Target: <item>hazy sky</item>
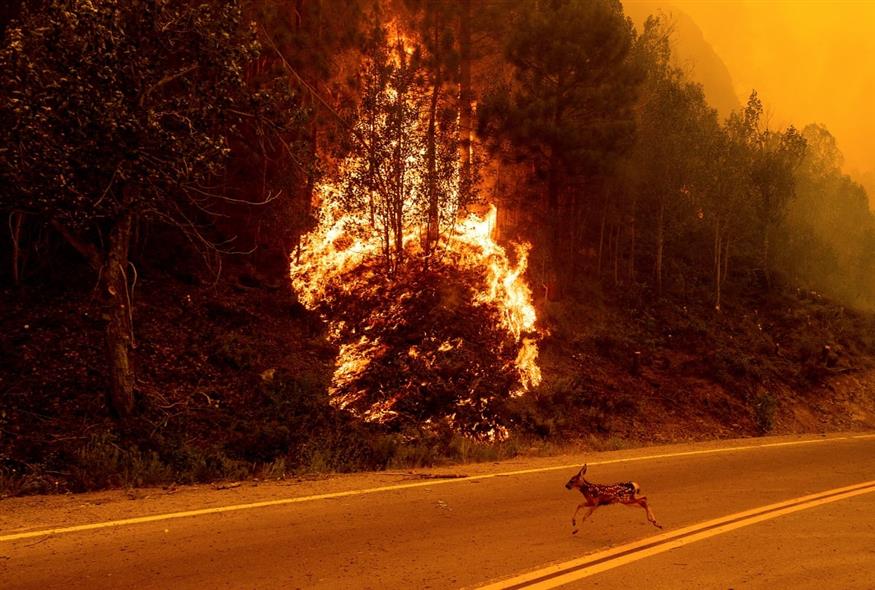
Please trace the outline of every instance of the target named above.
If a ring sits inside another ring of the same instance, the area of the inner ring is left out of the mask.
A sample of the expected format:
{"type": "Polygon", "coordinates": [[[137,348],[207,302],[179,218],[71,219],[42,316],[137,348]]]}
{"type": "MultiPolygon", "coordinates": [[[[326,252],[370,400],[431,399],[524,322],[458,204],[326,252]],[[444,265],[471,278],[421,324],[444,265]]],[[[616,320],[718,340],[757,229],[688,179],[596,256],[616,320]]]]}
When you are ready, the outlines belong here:
{"type": "MultiPolygon", "coordinates": [[[[688,15],[698,24],[707,40],[726,64],[733,78],[736,92],[743,103],[752,88],[757,89],[774,126],[782,126],[792,122],[801,128],[812,122],[823,123],[836,137],[845,156],[846,172],[866,173],[875,170],[875,21],[875,0],[671,0],[658,5],[673,5],[688,15]]],[[[624,0],[624,4],[658,4],[650,1],[624,0]]]]}

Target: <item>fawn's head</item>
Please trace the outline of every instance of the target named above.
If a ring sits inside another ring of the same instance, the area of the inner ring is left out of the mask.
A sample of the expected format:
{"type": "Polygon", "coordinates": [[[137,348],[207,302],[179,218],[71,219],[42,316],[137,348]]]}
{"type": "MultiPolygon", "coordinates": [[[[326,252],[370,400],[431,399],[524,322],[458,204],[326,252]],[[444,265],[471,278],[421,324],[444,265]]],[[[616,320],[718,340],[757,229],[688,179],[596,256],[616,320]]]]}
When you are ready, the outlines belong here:
{"type": "Polygon", "coordinates": [[[584,464],[578,473],[571,478],[565,485],[566,489],[570,490],[576,488],[580,488],[581,484],[585,481],[583,477],[586,472],[587,468],[587,464],[584,464]]]}

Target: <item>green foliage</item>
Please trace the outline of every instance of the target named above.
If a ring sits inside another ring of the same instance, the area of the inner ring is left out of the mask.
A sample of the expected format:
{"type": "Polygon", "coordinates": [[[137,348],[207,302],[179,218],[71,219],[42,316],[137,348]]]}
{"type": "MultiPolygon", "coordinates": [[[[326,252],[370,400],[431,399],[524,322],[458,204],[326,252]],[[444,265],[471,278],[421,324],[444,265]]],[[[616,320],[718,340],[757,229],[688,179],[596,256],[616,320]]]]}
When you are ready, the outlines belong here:
{"type": "Polygon", "coordinates": [[[77,228],[88,228],[96,221],[116,218],[124,212],[136,211],[184,224],[190,207],[204,206],[209,199],[195,190],[218,173],[229,151],[229,136],[246,113],[253,113],[259,98],[245,83],[244,68],[259,52],[253,35],[243,27],[239,2],[204,3],[91,0],[54,0],[43,11],[25,11],[17,25],[9,28],[0,55],[0,83],[9,95],[0,112],[6,149],[0,155],[0,177],[5,188],[0,194],[0,208],[25,211],[77,228]]]}
{"type": "Polygon", "coordinates": [[[126,420],[134,410],[133,331],[132,294],[137,275],[130,279],[130,240],[142,220],[166,222],[182,229],[192,243],[212,254],[222,248],[200,222],[222,215],[214,207],[242,201],[213,190],[213,181],[224,172],[233,137],[239,135],[242,122],[262,135],[297,121],[300,110],[287,94],[271,94],[247,83],[246,68],[259,54],[254,31],[244,23],[240,1],[218,2],[132,0],[122,3],[111,0],[52,0],[34,11],[24,9],[18,22],[7,28],[0,52],[0,84],[10,97],[0,107],[0,211],[31,215],[44,224],[51,224],[89,263],[100,279],[107,354],[109,403],[118,420],[126,420]]]}
{"type": "Polygon", "coordinates": [[[767,434],[773,429],[775,421],[775,417],[778,406],[778,401],[776,397],[773,393],[767,391],[761,393],[754,398],[753,403],[755,418],[755,422],[758,430],[761,435],[767,434]]]}
{"type": "Polygon", "coordinates": [[[510,407],[515,426],[519,432],[527,433],[546,440],[579,440],[586,435],[604,436],[610,434],[612,421],[632,418],[639,412],[635,402],[626,392],[604,392],[593,386],[581,376],[563,375],[544,384],[540,389],[537,397],[518,398],[510,407]]]}
{"type": "Polygon", "coordinates": [[[526,162],[539,189],[540,202],[531,203],[531,207],[544,219],[539,232],[530,236],[546,251],[552,270],[544,280],[561,291],[574,274],[576,254],[581,246],[581,218],[592,205],[591,195],[581,189],[614,173],[618,157],[633,144],[635,125],[633,109],[643,72],[630,56],[635,32],[617,0],[563,0],[551,2],[526,0],[516,4],[509,14],[503,45],[503,56],[511,70],[510,76],[496,80],[478,108],[480,134],[495,153],[515,162],[526,162]]]}
{"type": "Polygon", "coordinates": [[[865,190],[842,171],[842,156],[833,137],[825,127],[809,124],[802,133],[808,146],[797,176],[798,186],[795,199],[789,203],[786,223],[778,234],[777,247],[777,258],[790,276],[805,289],[815,287],[850,304],[858,306],[871,306],[875,300],[875,283],[872,278],[875,270],[874,245],[875,223],[865,190]]]}
{"type": "Polygon", "coordinates": [[[520,156],[532,157],[546,170],[549,159],[560,163],[567,173],[592,173],[602,169],[610,154],[619,152],[629,145],[634,127],[631,110],[641,73],[627,58],[632,45],[633,33],[631,23],[624,18],[620,4],[614,0],[540,2],[525,0],[516,10],[504,48],[504,56],[513,68],[513,83],[497,88],[486,100],[481,110],[481,123],[486,131],[512,143],[520,156]]]}
{"type": "Polygon", "coordinates": [[[137,487],[157,485],[173,480],[173,470],[163,462],[155,451],[142,451],[135,448],[123,448],[111,433],[102,433],[93,436],[85,445],[76,451],[69,467],[70,471],[67,483],[74,491],[83,491],[109,487],[137,487]]]}
{"type": "MultiPolygon", "coordinates": [[[[440,288],[399,271],[397,284],[380,287],[374,301],[347,293],[339,314],[350,323],[397,292],[410,291],[381,327],[385,364],[360,373],[363,403],[393,398],[403,419],[391,425],[364,424],[330,404],[326,375],[311,367],[337,354],[310,324],[300,367],[264,375],[268,348],[245,330],[261,319],[220,303],[207,310],[207,322],[225,324],[209,336],[154,349],[137,329],[144,412],[124,428],[101,421],[101,402],[66,393],[98,392],[103,364],[92,354],[102,341],[90,331],[82,348],[67,357],[73,317],[101,318],[106,310],[72,306],[61,316],[3,330],[4,368],[42,371],[44,391],[2,383],[0,490],[12,494],[259,477],[500,459],[520,452],[529,441],[577,439],[619,448],[618,423],[635,424],[643,411],[680,407],[746,423],[737,432],[774,430],[784,385],[804,390],[842,372],[868,367],[875,348],[873,321],[823,301],[813,288],[857,306],[875,305],[875,224],[864,189],[843,172],[838,144],[825,127],[767,129],[762,99],[754,92],[742,110],[719,122],[701,90],[671,63],[669,30],[655,18],[636,34],[617,0],[525,0],[509,3],[474,3],[479,16],[475,68],[489,80],[477,108],[482,139],[493,150],[505,220],[520,219],[516,232],[536,241],[529,283],[541,290],[540,273],[591,270],[584,290],[572,282],[567,300],[538,302],[551,333],[543,356],[554,362],[537,394],[510,400],[503,395],[515,378],[510,343],[480,329],[482,318],[463,304],[469,297],[437,263],[431,266],[440,288]],[[478,426],[461,436],[459,422],[485,419],[508,426],[516,436],[497,444],[478,426]],[[35,333],[62,333],[63,345],[30,347],[35,333]],[[490,364],[475,359],[484,345],[507,357],[490,364]],[[155,378],[173,356],[184,376],[155,378]],[[611,274],[618,289],[603,292],[598,281],[611,274]],[[764,272],[772,292],[754,294],[764,272]],[[449,326],[453,347],[433,336],[449,326]],[[230,374],[240,376],[229,387],[218,382],[230,374]]],[[[141,266],[179,264],[174,253],[159,261],[151,220],[182,226],[194,242],[213,247],[212,232],[230,236],[247,224],[254,241],[280,241],[276,276],[240,281],[243,290],[286,281],[286,255],[307,223],[318,174],[354,151],[339,203],[383,239],[388,266],[397,271],[405,250],[399,238],[405,226],[435,219],[445,232],[472,194],[458,177],[464,56],[461,33],[466,2],[407,0],[401,2],[248,0],[213,2],[154,0],[50,0],[24,12],[6,28],[0,58],[0,211],[14,214],[0,248],[3,260],[39,259],[33,271],[49,276],[66,262],[43,229],[48,222],[98,253],[104,271],[112,230],[121,218],[133,219],[141,266]],[[275,195],[273,180],[285,191],[272,220],[234,208],[275,195]],[[384,24],[393,20],[409,46],[395,45],[384,24]]],[[[182,322],[194,321],[182,305],[182,322]]]]}

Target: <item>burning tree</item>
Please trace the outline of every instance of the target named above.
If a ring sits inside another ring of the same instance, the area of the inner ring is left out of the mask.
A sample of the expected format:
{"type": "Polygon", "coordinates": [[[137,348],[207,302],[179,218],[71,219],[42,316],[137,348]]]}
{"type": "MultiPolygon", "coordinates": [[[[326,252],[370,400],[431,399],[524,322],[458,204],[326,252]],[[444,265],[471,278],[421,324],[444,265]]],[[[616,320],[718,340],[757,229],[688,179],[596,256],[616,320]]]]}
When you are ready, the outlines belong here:
{"type": "Polygon", "coordinates": [[[529,289],[523,280],[529,246],[517,246],[513,264],[504,249],[491,239],[495,221],[495,207],[483,218],[472,215],[460,220],[468,192],[460,181],[456,122],[458,114],[441,105],[424,69],[422,57],[414,42],[377,24],[373,29],[361,73],[362,97],[354,133],[360,148],[340,163],[336,180],[319,186],[320,224],[304,241],[290,271],[300,301],[329,320],[331,337],[340,349],[331,389],[334,403],[370,421],[398,425],[443,421],[466,434],[486,438],[503,436],[502,401],[539,383],[534,310],[529,289]]]}
{"type": "Polygon", "coordinates": [[[405,231],[415,223],[424,226],[423,249],[428,256],[441,235],[451,228],[462,204],[458,184],[456,131],[454,113],[446,108],[437,113],[437,93],[428,90],[421,55],[418,50],[411,50],[399,33],[391,42],[387,28],[376,22],[371,32],[360,75],[362,93],[356,135],[365,157],[347,159],[344,172],[344,190],[339,196],[345,210],[353,212],[359,220],[358,229],[363,234],[373,233],[379,236],[386,269],[395,274],[405,257],[405,231]]]}

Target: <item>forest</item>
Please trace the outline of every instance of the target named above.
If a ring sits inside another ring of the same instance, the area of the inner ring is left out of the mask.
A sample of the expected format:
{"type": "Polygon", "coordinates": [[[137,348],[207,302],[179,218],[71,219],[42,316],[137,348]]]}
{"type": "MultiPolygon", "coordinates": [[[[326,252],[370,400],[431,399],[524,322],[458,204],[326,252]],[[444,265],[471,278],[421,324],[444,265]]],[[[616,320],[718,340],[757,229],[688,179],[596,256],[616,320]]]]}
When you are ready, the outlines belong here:
{"type": "Polygon", "coordinates": [[[635,27],[619,0],[126,0],[27,0],[0,9],[0,218],[0,496],[426,465],[546,452],[574,443],[607,449],[627,444],[809,431],[875,425],[875,222],[866,191],[844,171],[837,140],[823,123],[775,126],[755,88],[740,109],[722,118],[672,56],[672,19],[659,13],[635,27]]]}

